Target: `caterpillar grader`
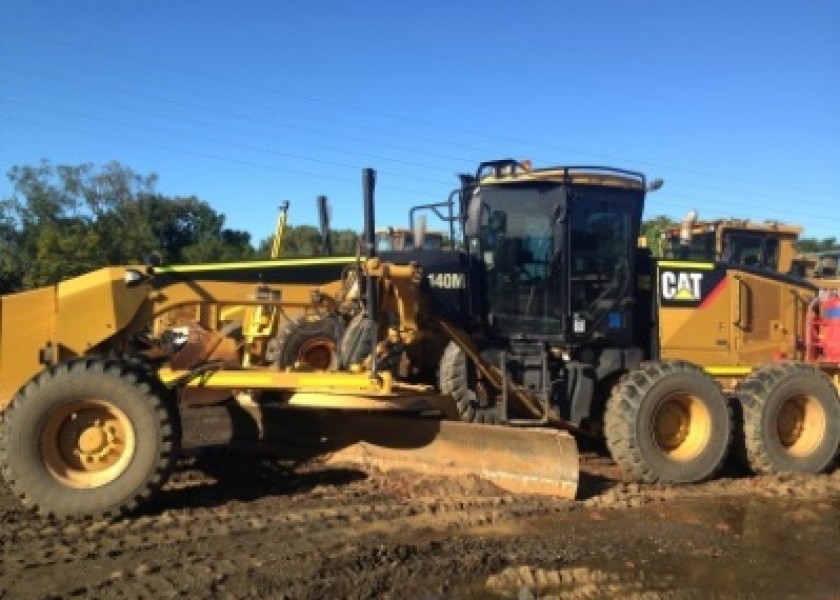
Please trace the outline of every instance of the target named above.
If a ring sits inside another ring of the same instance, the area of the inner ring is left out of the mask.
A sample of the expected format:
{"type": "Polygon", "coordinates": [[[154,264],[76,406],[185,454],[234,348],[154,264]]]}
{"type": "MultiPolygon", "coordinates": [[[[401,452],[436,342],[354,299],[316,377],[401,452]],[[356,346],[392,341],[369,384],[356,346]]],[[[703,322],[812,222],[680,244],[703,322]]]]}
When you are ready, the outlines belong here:
{"type": "Polygon", "coordinates": [[[662,184],[636,172],[604,167],[534,167],[511,159],[483,162],[474,174],[464,175],[447,202],[427,206],[449,222],[460,243],[451,248],[377,253],[373,170],[363,171],[364,252],[354,256],[186,266],[145,265],[106,268],[48,287],[2,297],[0,304],[0,470],[24,505],[44,514],[72,517],[117,516],[137,509],[158,494],[179,454],[189,447],[223,443],[300,447],[328,459],[449,474],[475,473],[512,492],[575,496],[579,472],[576,435],[601,435],[626,478],[642,482],[692,483],[716,476],[731,450],[756,473],[821,472],[833,467],[840,442],[840,299],[802,279],[744,264],[705,260],[655,259],[637,244],[645,196],[662,184]],[[259,354],[246,340],[196,322],[182,335],[153,331],[156,316],[189,305],[270,307],[304,313],[335,335],[338,364],[283,360],[282,351],[259,354]]]}
{"type": "Polygon", "coordinates": [[[772,220],[760,221],[732,218],[708,220],[699,220],[697,211],[692,210],[685,217],[679,226],[666,229],[662,233],[663,255],[670,258],[687,258],[697,260],[717,260],[730,263],[764,267],[784,273],[792,273],[796,257],[796,243],[803,230],[800,226],[772,220]]]}
{"type": "Polygon", "coordinates": [[[732,218],[708,220],[698,220],[697,211],[693,210],[688,213],[679,226],[668,228],[662,232],[659,249],[664,257],[724,262],[764,268],[806,279],[823,290],[840,290],[840,272],[838,268],[839,251],[826,251],[815,253],[798,253],[796,247],[802,227],[773,220],[759,221],[732,218]]]}

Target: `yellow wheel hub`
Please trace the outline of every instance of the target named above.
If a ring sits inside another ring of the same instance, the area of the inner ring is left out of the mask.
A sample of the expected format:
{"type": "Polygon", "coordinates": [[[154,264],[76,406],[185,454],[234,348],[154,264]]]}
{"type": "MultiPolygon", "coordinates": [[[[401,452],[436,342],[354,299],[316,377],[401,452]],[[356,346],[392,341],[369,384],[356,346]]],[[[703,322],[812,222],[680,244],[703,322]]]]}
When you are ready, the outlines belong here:
{"type": "Polygon", "coordinates": [[[826,414],[817,400],[811,396],[803,394],[798,394],[787,398],[780,407],[776,423],[777,432],[780,442],[787,452],[796,457],[805,457],[809,455],[819,446],[822,441],[826,425],[826,414]]]}
{"type": "Polygon", "coordinates": [[[660,451],[673,460],[684,461],[695,459],[704,449],[710,437],[711,429],[711,419],[710,414],[704,403],[696,395],[679,392],[665,397],[654,412],[652,426],[655,442],[660,451]]]}
{"type": "Polygon", "coordinates": [[[40,435],[39,444],[42,461],[52,475],[66,485],[78,488],[90,488],[102,486],[118,478],[129,465],[136,447],[136,436],[133,426],[124,412],[109,402],[97,399],[86,399],[73,402],[60,408],[50,415],[40,435]]]}

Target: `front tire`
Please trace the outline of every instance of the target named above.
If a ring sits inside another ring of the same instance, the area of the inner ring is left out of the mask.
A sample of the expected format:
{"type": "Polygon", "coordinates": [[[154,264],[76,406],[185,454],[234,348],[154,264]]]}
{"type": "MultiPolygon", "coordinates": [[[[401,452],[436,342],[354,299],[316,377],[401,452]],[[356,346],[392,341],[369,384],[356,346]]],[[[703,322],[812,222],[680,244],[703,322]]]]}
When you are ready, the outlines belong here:
{"type": "Polygon", "coordinates": [[[168,478],[178,450],[178,424],[174,411],[161,393],[161,387],[140,370],[125,362],[88,358],[60,364],[40,374],[19,393],[5,411],[0,429],[0,467],[5,480],[26,506],[42,514],[63,517],[112,517],[135,511],[150,500],[168,478]]]}
{"type": "Polygon", "coordinates": [[[810,365],[792,362],[767,365],[758,369],[738,386],[736,393],[743,419],[743,428],[738,434],[736,447],[740,458],[755,474],[770,474],[794,472],[819,473],[828,469],[836,457],[840,440],[840,401],[832,382],[818,369],[810,365]]]}
{"type": "Polygon", "coordinates": [[[352,365],[362,365],[370,355],[373,349],[375,338],[375,324],[368,316],[361,312],[352,317],[347,327],[340,343],[340,351],[342,368],[348,368],[352,365]]]}
{"type": "Polygon", "coordinates": [[[462,421],[492,424],[499,424],[501,420],[500,408],[495,399],[495,389],[487,382],[478,377],[474,366],[465,353],[455,342],[450,341],[443,352],[439,369],[439,388],[442,393],[452,395],[455,401],[462,421]]]}
{"type": "Polygon", "coordinates": [[[686,483],[703,481],[716,475],[722,467],[732,436],[732,419],[728,403],[715,381],[697,366],[681,361],[646,362],[619,380],[608,401],[605,416],[606,442],[612,456],[628,479],[643,482],[686,483]]]}

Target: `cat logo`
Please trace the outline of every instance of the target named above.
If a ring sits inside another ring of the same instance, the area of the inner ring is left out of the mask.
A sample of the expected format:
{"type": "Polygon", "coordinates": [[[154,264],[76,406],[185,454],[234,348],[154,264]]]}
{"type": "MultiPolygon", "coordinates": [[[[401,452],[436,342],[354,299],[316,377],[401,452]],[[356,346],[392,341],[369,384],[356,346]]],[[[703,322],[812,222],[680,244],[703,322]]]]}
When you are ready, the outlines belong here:
{"type": "Polygon", "coordinates": [[[697,302],[701,300],[701,284],[703,277],[703,273],[691,272],[683,272],[663,271],[661,274],[661,288],[662,298],[666,300],[693,302],[697,302]]]}

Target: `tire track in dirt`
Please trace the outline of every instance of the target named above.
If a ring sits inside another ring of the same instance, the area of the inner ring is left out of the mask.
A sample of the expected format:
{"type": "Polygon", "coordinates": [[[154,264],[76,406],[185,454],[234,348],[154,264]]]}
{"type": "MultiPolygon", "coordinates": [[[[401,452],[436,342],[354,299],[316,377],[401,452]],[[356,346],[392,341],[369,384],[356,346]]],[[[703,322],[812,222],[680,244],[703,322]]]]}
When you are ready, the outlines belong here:
{"type": "Polygon", "coordinates": [[[592,586],[612,585],[613,597],[698,597],[673,583],[668,594],[648,583],[615,579],[612,573],[584,577],[570,566],[586,557],[587,545],[562,542],[537,544],[527,538],[511,536],[522,522],[553,518],[573,531],[575,522],[602,511],[627,510],[695,499],[726,497],[819,498],[840,497],[840,474],[751,478],[737,476],[697,486],[649,486],[619,483],[611,475],[612,464],[598,457],[584,457],[583,499],[575,502],[534,497],[514,497],[473,478],[446,479],[373,473],[364,475],[307,468],[294,473],[274,465],[264,471],[237,461],[233,465],[241,477],[222,482],[188,465],[176,474],[157,505],[143,514],[110,523],[105,521],[68,523],[34,517],[18,508],[9,491],[0,488],[0,598],[95,597],[106,599],[133,597],[317,597],[382,598],[429,597],[430,589],[445,599],[450,584],[466,577],[496,581],[496,590],[525,585],[530,581],[523,573],[529,568],[532,577],[559,577],[566,586],[558,597],[595,597],[592,586]],[[518,564],[520,580],[509,570],[518,564]]]}
{"type": "Polygon", "coordinates": [[[208,502],[209,506],[172,508],[115,522],[69,523],[41,519],[14,509],[2,514],[6,522],[1,545],[5,592],[1,597],[24,597],[32,579],[50,579],[41,589],[47,595],[111,596],[144,595],[157,598],[161,591],[183,593],[212,590],[217,582],[248,568],[256,569],[265,566],[267,558],[273,563],[298,563],[339,539],[346,543],[351,540],[381,538],[396,531],[452,534],[460,530],[495,523],[515,515],[543,514],[553,504],[557,510],[570,508],[570,502],[558,503],[535,498],[515,498],[505,495],[473,496],[458,492],[444,499],[426,496],[406,498],[407,490],[397,491],[401,501],[394,502],[395,478],[331,489],[322,498],[312,493],[301,496],[268,496],[254,502],[220,502],[213,479],[190,472],[175,478],[161,500],[176,499],[188,494],[192,503],[208,502]],[[241,557],[231,564],[229,556],[241,557]]]}

